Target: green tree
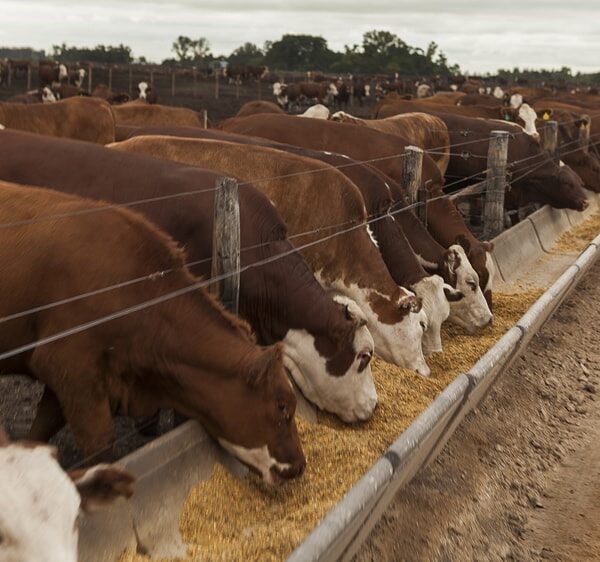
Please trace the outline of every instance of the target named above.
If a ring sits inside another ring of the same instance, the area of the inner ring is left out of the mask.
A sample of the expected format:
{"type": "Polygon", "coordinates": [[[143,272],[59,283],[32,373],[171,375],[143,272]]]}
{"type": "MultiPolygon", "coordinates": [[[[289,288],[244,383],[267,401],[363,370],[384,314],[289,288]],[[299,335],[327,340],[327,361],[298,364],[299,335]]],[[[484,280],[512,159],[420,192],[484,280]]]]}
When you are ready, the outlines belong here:
{"type": "Polygon", "coordinates": [[[122,63],[129,63],[133,61],[132,50],[129,46],[121,44],[117,46],[105,45],[98,45],[93,48],[86,48],[70,47],[64,43],[57,45],[52,46],[52,57],[63,62],[92,62],[111,63],[115,64],[122,63]]]}
{"type": "Polygon", "coordinates": [[[270,44],[269,48],[265,55],[265,62],[269,67],[281,70],[327,70],[333,61],[337,58],[335,53],[329,49],[327,42],[323,37],[308,35],[298,35],[286,34],[281,39],[270,44]]]}
{"type": "Polygon", "coordinates": [[[227,60],[231,64],[244,64],[260,66],[264,63],[264,52],[257,45],[247,42],[235,49],[229,56],[227,60]]]}

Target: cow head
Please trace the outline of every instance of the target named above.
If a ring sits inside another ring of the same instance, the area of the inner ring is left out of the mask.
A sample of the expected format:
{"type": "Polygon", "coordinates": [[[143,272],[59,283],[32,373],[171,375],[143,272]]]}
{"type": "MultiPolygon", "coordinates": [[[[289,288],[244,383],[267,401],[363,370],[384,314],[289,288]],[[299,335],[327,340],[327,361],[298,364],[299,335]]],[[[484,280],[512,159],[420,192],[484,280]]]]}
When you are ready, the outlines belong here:
{"type": "Polygon", "coordinates": [[[60,64],[59,66],[58,79],[60,81],[64,80],[68,78],[68,72],[67,68],[64,64],[60,64]]]}
{"type": "Polygon", "coordinates": [[[147,100],[147,92],[149,88],[149,86],[147,82],[143,81],[139,83],[138,84],[138,89],[139,93],[138,97],[143,100],[147,100]]]}
{"type": "Polygon", "coordinates": [[[504,97],[504,93],[503,89],[499,86],[496,86],[493,91],[493,96],[498,99],[503,99],[504,97]]]}
{"type": "Polygon", "coordinates": [[[426,356],[436,352],[442,352],[441,327],[442,323],[449,317],[450,311],[449,299],[453,298],[460,299],[461,293],[446,285],[442,277],[438,275],[434,275],[425,277],[411,287],[415,294],[422,299],[423,309],[427,317],[427,328],[424,333],[422,343],[423,351],[426,356]]]}
{"type": "Polygon", "coordinates": [[[46,86],[42,88],[41,94],[41,98],[43,103],[53,103],[57,101],[56,97],[52,91],[49,87],[46,86]]]}
{"type": "Polygon", "coordinates": [[[368,84],[367,83],[364,87],[365,95],[366,97],[370,97],[371,86],[368,84]]]}
{"type": "Polygon", "coordinates": [[[369,293],[364,303],[358,302],[368,319],[368,325],[375,341],[375,350],[377,355],[386,361],[414,371],[423,376],[429,376],[430,371],[423,354],[422,343],[423,335],[428,327],[428,319],[422,307],[422,300],[412,292],[400,287],[400,296],[396,301],[375,291],[369,293]]]}
{"type": "Polygon", "coordinates": [[[128,497],[132,495],[133,476],[124,470],[108,465],[99,465],[93,468],[66,474],[57,462],[54,448],[43,445],[8,443],[5,435],[0,440],[0,560],[6,562],[77,562],[78,518],[79,514],[110,503],[120,496],[128,497]]]}
{"type": "Polygon", "coordinates": [[[513,94],[510,96],[509,105],[514,108],[518,108],[519,106],[523,104],[523,97],[522,95],[517,93],[518,94],[513,94]]]}
{"type": "Polygon", "coordinates": [[[251,469],[261,475],[264,481],[270,484],[299,476],[304,471],[305,461],[295,422],[296,398],[284,367],[282,344],[278,344],[265,348],[255,348],[250,357],[236,368],[236,373],[214,378],[208,385],[205,377],[197,377],[193,368],[185,377],[185,384],[175,402],[176,407],[183,413],[200,421],[210,434],[228,451],[251,469]]]}
{"type": "Polygon", "coordinates": [[[327,324],[327,334],[312,335],[304,330],[289,330],[284,340],[286,357],[284,361],[301,391],[308,399],[322,409],[336,414],[345,422],[353,422],[370,418],[377,403],[377,396],[372,377],[370,362],[374,352],[373,339],[366,325],[367,319],[355,302],[338,294],[335,298],[336,303],[335,312],[327,324]]]}
{"type": "Polygon", "coordinates": [[[493,261],[489,255],[492,247],[479,245],[472,247],[468,240],[462,235],[457,238],[457,243],[444,252],[440,266],[440,271],[446,283],[463,296],[455,299],[448,290],[447,295],[450,301],[450,311],[449,320],[462,327],[469,333],[474,333],[491,323],[493,317],[491,311],[491,301],[493,278],[495,271],[493,261]],[[467,254],[476,262],[486,278],[482,287],[482,279],[471,262],[467,254]]]}

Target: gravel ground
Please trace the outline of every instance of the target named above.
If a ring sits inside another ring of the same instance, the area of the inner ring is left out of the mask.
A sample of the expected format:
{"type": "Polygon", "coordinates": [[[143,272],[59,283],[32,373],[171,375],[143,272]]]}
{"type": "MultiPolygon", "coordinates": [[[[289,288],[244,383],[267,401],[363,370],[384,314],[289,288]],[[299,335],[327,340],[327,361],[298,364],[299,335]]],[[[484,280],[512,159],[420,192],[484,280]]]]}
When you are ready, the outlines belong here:
{"type": "Polygon", "coordinates": [[[437,460],[398,495],[355,558],[356,562],[378,561],[541,560],[581,561],[600,560],[600,392],[600,340],[597,329],[600,324],[600,261],[592,269],[547,325],[534,339],[524,355],[506,372],[498,385],[481,405],[462,424],[437,460]]]}

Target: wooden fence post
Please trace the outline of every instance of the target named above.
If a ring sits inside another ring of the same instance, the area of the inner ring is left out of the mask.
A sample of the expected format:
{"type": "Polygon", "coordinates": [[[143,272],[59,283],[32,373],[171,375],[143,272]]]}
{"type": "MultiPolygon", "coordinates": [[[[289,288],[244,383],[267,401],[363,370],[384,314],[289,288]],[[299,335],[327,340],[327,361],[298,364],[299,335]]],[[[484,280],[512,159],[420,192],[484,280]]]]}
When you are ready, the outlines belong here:
{"type": "Polygon", "coordinates": [[[237,180],[230,178],[222,177],[217,179],[214,203],[213,244],[211,277],[225,274],[229,276],[209,286],[212,293],[218,295],[226,308],[237,315],[239,304],[240,266],[240,219],[237,180]]]}
{"type": "Polygon", "coordinates": [[[543,148],[550,153],[552,159],[556,161],[558,158],[557,150],[558,142],[558,121],[551,120],[546,122],[545,127],[545,132],[543,138],[543,148]]]}
{"type": "Polygon", "coordinates": [[[408,205],[415,205],[418,201],[418,193],[421,185],[422,171],[423,149],[413,146],[407,146],[403,158],[403,182],[408,198],[408,205]]]}
{"type": "Polygon", "coordinates": [[[207,111],[205,108],[202,112],[203,118],[203,128],[207,129],[208,127],[208,116],[207,111]]]}
{"type": "Polygon", "coordinates": [[[92,90],[93,70],[93,65],[91,62],[88,67],[88,91],[91,95],[92,90]]]}
{"type": "Polygon", "coordinates": [[[197,97],[197,71],[196,67],[193,67],[192,71],[193,83],[192,94],[194,98],[197,97]]]}
{"type": "Polygon", "coordinates": [[[176,76],[174,68],[171,72],[171,97],[175,97],[175,84],[176,76]]]}
{"type": "Polygon", "coordinates": [[[579,126],[579,145],[584,153],[587,154],[589,151],[589,146],[591,123],[591,117],[588,115],[582,115],[582,119],[585,121],[579,126]]]}
{"type": "Polygon", "coordinates": [[[260,100],[261,100],[262,96],[262,76],[260,76],[257,81],[257,99],[260,100]]]}
{"type": "Polygon", "coordinates": [[[154,69],[150,70],[150,83],[153,87],[154,86],[154,69]]]}
{"type": "Polygon", "coordinates": [[[132,74],[132,70],[131,66],[129,66],[128,73],[128,92],[131,98],[132,95],[133,97],[133,91],[132,74]]]}
{"type": "Polygon", "coordinates": [[[236,76],[235,79],[235,93],[236,99],[239,99],[239,91],[240,81],[239,76],[236,76]]]}
{"type": "Polygon", "coordinates": [[[8,61],[7,66],[8,73],[7,78],[7,84],[9,88],[11,87],[12,83],[12,78],[13,70],[11,61],[8,61]]]}
{"type": "Polygon", "coordinates": [[[111,65],[108,70],[108,88],[111,89],[112,89],[112,79],[113,69],[111,65]]]}
{"type": "Polygon", "coordinates": [[[485,239],[492,239],[503,231],[504,221],[504,202],[506,182],[506,168],[507,162],[509,133],[505,131],[492,131],[489,145],[487,163],[487,173],[484,215],[484,226],[483,235],[485,239]]]}
{"type": "Polygon", "coordinates": [[[215,99],[219,100],[219,79],[220,69],[215,69],[215,99]]]}
{"type": "Polygon", "coordinates": [[[31,72],[31,63],[29,63],[27,67],[27,90],[28,92],[31,88],[31,77],[32,79],[31,72]]]}

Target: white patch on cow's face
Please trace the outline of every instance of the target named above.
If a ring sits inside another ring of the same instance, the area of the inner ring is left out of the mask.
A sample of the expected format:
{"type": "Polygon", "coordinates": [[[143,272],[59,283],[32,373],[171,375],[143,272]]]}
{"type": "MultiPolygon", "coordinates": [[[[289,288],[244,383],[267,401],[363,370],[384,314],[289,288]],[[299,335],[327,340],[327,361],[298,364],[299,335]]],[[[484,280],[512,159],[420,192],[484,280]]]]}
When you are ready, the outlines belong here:
{"type": "Polygon", "coordinates": [[[253,467],[259,471],[265,483],[270,484],[274,484],[275,480],[270,468],[275,468],[281,471],[289,469],[292,465],[278,462],[270,455],[267,444],[262,447],[249,449],[229,442],[219,437],[218,441],[223,448],[246,464],[253,467]]]}
{"type": "Polygon", "coordinates": [[[320,119],[327,120],[330,114],[329,109],[325,106],[321,104],[315,104],[307,109],[303,114],[298,115],[298,117],[303,117],[320,119]]]}
{"type": "Polygon", "coordinates": [[[441,328],[442,324],[450,316],[450,304],[444,293],[444,281],[442,277],[437,275],[424,278],[412,286],[417,296],[422,297],[423,307],[428,321],[427,328],[423,336],[423,351],[426,356],[436,352],[442,352],[441,328]]]}
{"type": "Polygon", "coordinates": [[[44,103],[53,103],[57,101],[57,100],[54,94],[49,87],[45,86],[42,90],[42,95],[41,95],[43,104],[44,103]]]}
{"type": "Polygon", "coordinates": [[[8,562],[77,562],[77,552],[78,531],[76,523],[80,505],[80,498],[75,486],[53,457],[50,448],[45,446],[27,448],[17,445],[10,445],[0,448],[0,538],[0,561],[8,562]]]}
{"type": "Polygon", "coordinates": [[[280,96],[282,91],[282,84],[279,82],[274,82],[272,86],[273,95],[276,96],[280,96]]]}
{"type": "Polygon", "coordinates": [[[535,122],[537,118],[537,114],[535,110],[525,103],[519,107],[518,113],[518,117],[524,122],[524,129],[526,133],[539,139],[539,134],[537,131],[535,122]]]}
{"type": "MultiPolygon", "coordinates": [[[[324,282],[318,270],[314,276],[324,289],[343,295],[353,300],[364,314],[370,332],[375,343],[375,353],[385,361],[413,370],[423,376],[427,376],[431,373],[423,355],[422,344],[423,333],[427,327],[427,318],[425,313],[422,309],[418,312],[408,312],[400,323],[392,324],[386,324],[380,321],[369,301],[369,297],[376,292],[371,289],[361,287],[353,283],[346,285],[341,279],[330,284],[324,282]]],[[[396,303],[390,303],[389,307],[399,307],[403,297],[396,303]]],[[[404,295],[415,296],[412,292],[402,288],[404,295]]]]}
{"type": "Polygon", "coordinates": [[[379,248],[378,242],[377,241],[374,236],[373,232],[370,226],[371,225],[366,225],[366,229],[369,236],[372,242],[375,246],[375,247],[379,248]]]}
{"type": "Polygon", "coordinates": [[[59,67],[59,76],[58,74],[59,81],[67,78],[68,76],[68,74],[66,66],[64,64],[60,64],[59,67]]]}
{"type": "Polygon", "coordinates": [[[493,94],[494,97],[498,99],[502,99],[504,95],[504,92],[502,88],[498,86],[497,85],[494,89],[493,94]]]}
{"type": "Polygon", "coordinates": [[[523,98],[521,94],[513,94],[510,99],[510,106],[514,108],[518,108],[523,102],[523,98]]]}
{"type": "Polygon", "coordinates": [[[559,163],[559,167],[565,167],[566,163],[565,165],[564,161],[560,160],[559,163]]]}
{"type": "Polygon", "coordinates": [[[479,284],[479,277],[470,263],[462,246],[458,245],[453,245],[448,249],[457,252],[460,259],[460,265],[455,271],[457,279],[455,288],[464,294],[464,298],[459,301],[450,303],[450,313],[449,320],[454,323],[462,327],[470,333],[474,333],[480,329],[486,326],[491,322],[493,317],[479,284]]]}
{"type": "Polygon", "coordinates": [[[479,89],[478,87],[478,93],[481,95],[485,94],[485,90],[486,91],[484,87],[480,87],[479,89]]]}
{"type": "Polygon", "coordinates": [[[4,130],[6,127],[4,125],[0,124],[0,130],[4,130]]]}
{"type": "Polygon", "coordinates": [[[455,84],[451,84],[450,86],[450,90],[454,92],[456,92],[458,90],[458,86],[455,84]]]}
{"type": "MultiPolygon", "coordinates": [[[[353,346],[355,354],[351,367],[341,376],[333,376],[327,372],[326,361],[316,350],[314,337],[304,330],[289,330],[284,339],[284,364],[290,371],[296,383],[305,397],[323,410],[336,414],[344,421],[349,423],[370,418],[378,401],[370,364],[360,372],[361,354],[375,352],[373,339],[367,327],[363,326],[356,330],[353,346]]],[[[352,313],[360,319],[363,315],[357,305],[348,299],[337,296],[336,299],[353,306],[352,313]]]]}
{"type": "Polygon", "coordinates": [[[370,95],[371,90],[371,86],[370,85],[366,85],[364,86],[365,92],[365,96],[369,97],[370,95]]]}
{"type": "Polygon", "coordinates": [[[338,94],[338,90],[335,84],[334,83],[330,83],[328,89],[328,94],[331,96],[337,96],[338,94]]]}
{"type": "Polygon", "coordinates": [[[143,81],[138,84],[139,94],[139,99],[143,99],[143,100],[147,99],[148,82],[143,81]]]}

